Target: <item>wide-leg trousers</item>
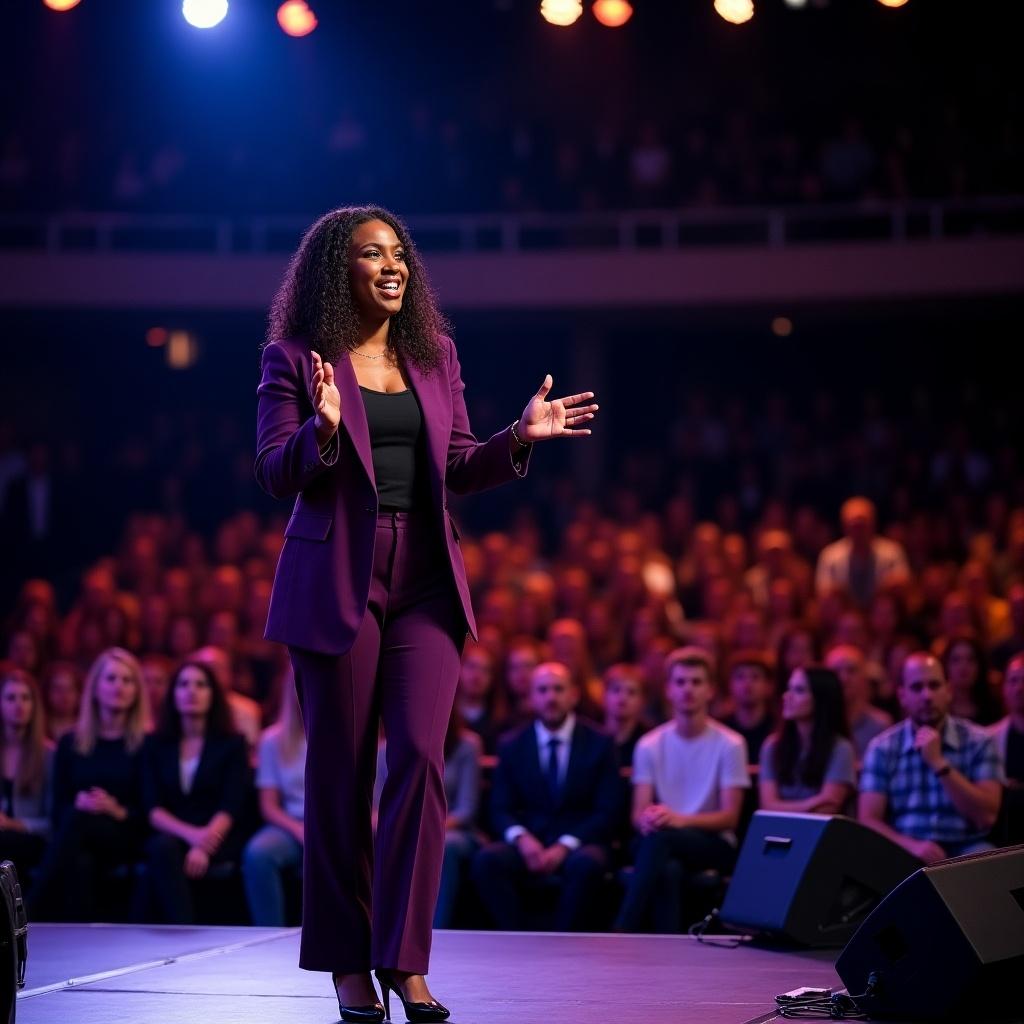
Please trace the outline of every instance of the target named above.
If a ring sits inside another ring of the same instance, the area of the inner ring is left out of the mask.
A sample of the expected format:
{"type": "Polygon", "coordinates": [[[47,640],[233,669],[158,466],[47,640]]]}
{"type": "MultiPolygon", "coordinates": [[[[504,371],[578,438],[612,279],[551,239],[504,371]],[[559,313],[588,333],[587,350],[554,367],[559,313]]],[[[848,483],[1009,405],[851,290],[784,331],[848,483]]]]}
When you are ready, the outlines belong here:
{"type": "Polygon", "coordinates": [[[307,738],[303,903],[300,968],[351,973],[382,967],[426,975],[443,856],[447,807],[443,783],[443,744],[456,693],[466,626],[445,549],[442,529],[430,512],[379,513],[368,605],[351,650],[339,657],[289,647],[307,738]],[[384,722],[388,774],[380,797],[376,842],[371,829],[371,799],[376,770],[378,721],[384,722]]]}

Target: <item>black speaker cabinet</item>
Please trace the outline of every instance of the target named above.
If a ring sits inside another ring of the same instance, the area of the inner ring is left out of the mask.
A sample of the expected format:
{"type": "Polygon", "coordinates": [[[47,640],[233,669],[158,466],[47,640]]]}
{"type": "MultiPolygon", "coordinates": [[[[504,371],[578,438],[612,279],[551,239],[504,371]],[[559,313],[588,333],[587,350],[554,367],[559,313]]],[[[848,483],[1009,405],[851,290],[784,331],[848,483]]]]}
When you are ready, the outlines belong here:
{"type": "Polygon", "coordinates": [[[722,921],[737,927],[782,936],[802,945],[817,947],[842,947],[864,919],[893,888],[920,867],[921,862],[895,844],[855,820],[839,815],[788,814],[759,811],[754,815],[741,850],[721,912],[722,921]]]}
{"type": "Polygon", "coordinates": [[[835,969],[853,997],[866,992],[872,973],[876,981],[869,996],[857,1002],[874,1017],[896,1017],[915,1020],[956,1016],[958,1020],[975,1022],[988,1019],[1024,1019],[1024,845],[944,861],[921,869],[896,887],[865,921],[838,958],[835,969]]]}

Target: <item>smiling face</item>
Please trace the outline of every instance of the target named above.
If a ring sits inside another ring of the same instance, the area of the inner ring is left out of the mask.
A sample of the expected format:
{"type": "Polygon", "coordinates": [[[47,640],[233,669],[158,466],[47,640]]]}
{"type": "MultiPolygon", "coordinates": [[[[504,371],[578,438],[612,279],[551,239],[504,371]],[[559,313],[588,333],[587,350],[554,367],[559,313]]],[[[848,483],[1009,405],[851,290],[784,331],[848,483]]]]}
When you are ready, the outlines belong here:
{"type": "Polygon", "coordinates": [[[353,301],[362,318],[374,322],[385,320],[400,311],[409,275],[405,249],[394,230],[382,220],[370,220],[358,225],[353,232],[349,248],[349,280],[353,301]]]}

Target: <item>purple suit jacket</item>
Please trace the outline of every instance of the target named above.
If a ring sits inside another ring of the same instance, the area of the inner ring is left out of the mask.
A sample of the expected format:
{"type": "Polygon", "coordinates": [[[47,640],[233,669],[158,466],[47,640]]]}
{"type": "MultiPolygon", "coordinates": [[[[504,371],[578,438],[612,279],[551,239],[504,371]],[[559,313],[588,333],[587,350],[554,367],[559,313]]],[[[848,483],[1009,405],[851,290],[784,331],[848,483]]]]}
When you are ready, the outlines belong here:
{"type": "MultiPolygon", "coordinates": [[[[326,454],[321,455],[316,436],[310,386],[312,377],[310,340],[299,336],[274,342],[264,347],[262,378],[258,392],[256,478],[262,488],[276,498],[296,497],[275,576],[264,638],[326,654],[343,654],[351,647],[367,606],[378,508],[370,441],[363,402],[348,352],[333,367],[341,402],[341,424],[326,454]]],[[[407,366],[408,381],[421,406],[426,433],[432,502],[448,557],[470,635],[476,640],[476,627],[458,534],[447,508],[447,490],[457,494],[479,491],[525,476],[532,447],[513,462],[508,427],[481,444],[470,432],[459,363],[452,339],[442,337],[443,362],[427,375],[410,362],[407,366]]]]}

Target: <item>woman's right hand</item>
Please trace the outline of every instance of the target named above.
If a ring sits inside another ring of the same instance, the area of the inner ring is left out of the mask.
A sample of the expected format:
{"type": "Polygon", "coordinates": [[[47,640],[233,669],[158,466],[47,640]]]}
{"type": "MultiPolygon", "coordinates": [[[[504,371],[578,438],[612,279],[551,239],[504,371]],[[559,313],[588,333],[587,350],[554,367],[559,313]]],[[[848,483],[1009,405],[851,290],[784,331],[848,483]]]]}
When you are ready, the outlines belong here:
{"type": "Polygon", "coordinates": [[[337,430],[340,422],[340,394],[335,382],[333,364],[323,362],[319,353],[311,350],[312,364],[314,374],[311,382],[312,402],[315,413],[315,425],[320,445],[327,443],[337,430]]]}

